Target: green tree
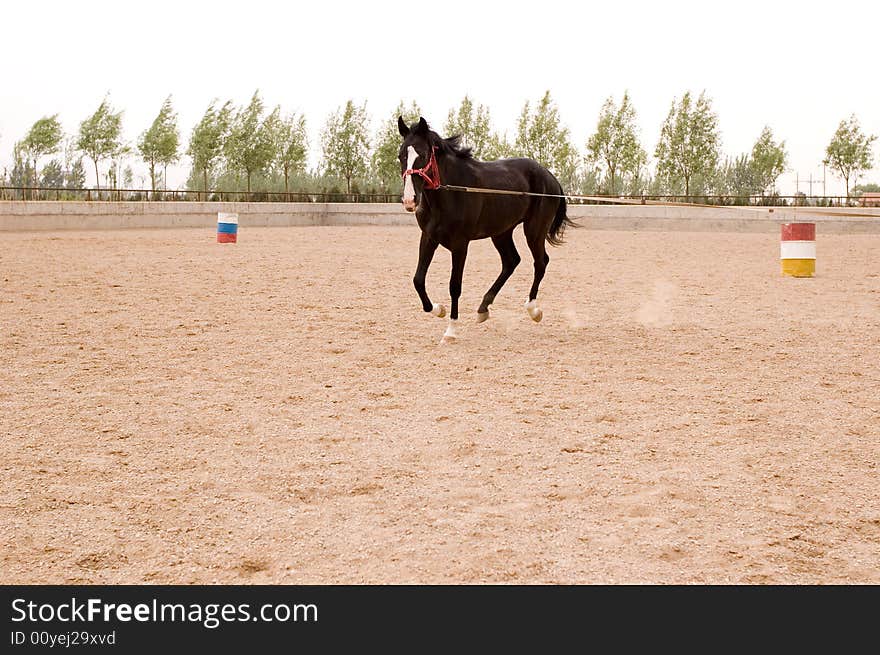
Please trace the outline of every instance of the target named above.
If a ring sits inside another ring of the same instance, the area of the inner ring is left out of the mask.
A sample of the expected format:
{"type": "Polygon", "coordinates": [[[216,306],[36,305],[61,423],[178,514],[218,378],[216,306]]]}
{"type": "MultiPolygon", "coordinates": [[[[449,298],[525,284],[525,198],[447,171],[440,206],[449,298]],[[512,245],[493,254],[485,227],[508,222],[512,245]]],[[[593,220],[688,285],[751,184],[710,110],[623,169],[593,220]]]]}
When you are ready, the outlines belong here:
{"type": "Polygon", "coordinates": [[[270,149],[272,154],[271,158],[263,170],[264,174],[262,181],[267,188],[272,186],[273,179],[276,168],[280,168],[279,163],[279,152],[282,118],[280,105],[276,105],[274,109],[263,120],[262,127],[270,143],[270,149]]]}
{"type": "Polygon", "coordinates": [[[475,108],[472,100],[466,95],[462,100],[457,110],[450,108],[444,130],[446,136],[459,135],[463,145],[471,148],[475,157],[480,160],[485,159],[492,146],[491,142],[492,136],[490,114],[488,108],[483,105],[479,105],[475,108]]]}
{"type": "Polygon", "coordinates": [[[66,174],[66,188],[71,189],[81,189],[85,187],[86,181],[86,176],[84,166],[81,158],[74,162],[66,174]]]}
{"type": "Polygon", "coordinates": [[[638,195],[646,193],[652,181],[652,179],[647,167],[643,167],[638,169],[635,174],[627,178],[623,191],[630,195],[638,195]]]}
{"type": "Polygon", "coordinates": [[[65,180],[64,170],[60,161],[55,158],[46,164],[42,169],[40,180],[40,188],[63,188],[65,180]]]}
{"type": "Polygon", "coordinates": [[[284,176],[284,184],[285,192],[289,192],[289,179],[291,174],[297,174],[305,172],[307,160],[308,146],[308,140],[305,116],[292,113],[284,117],[280,117],[280,108],[277,108],[267,120],[267,128],[270,132],[274,141],[275,163],[284,176]]]}
{"type": "Polygon", "coordinates": [[[85,172],[82,160],[82,155],[76,146],[76,137],[69,137],[64,141],[63,152],[63,166],[65,183],[64,186],[69,189],[82,189],[85,185],[85,172]]]}
{"type": "Polygon", "coordinates": [[[603,104],[595,133],[587,140],[587,163],[598,166],[605,178],[606,191],[611,194],[617,194],[624,177],[637,178],[641,168],[647,161],[647,155],[639,143],[637,132],[636,112],[626,91],[618,108],[611,96],[603,104]]]}
{"type": "Polygon", "coordinates": [[[24,150],[21,142],[16,142],[13,147],[13,163],[12,168],[9,172],[9,185],[15,187],[27,187],[33,183],[34,176],[34,172],[29,159],[24,150]]]}
{"type": "Polygon", "coordinates": [[[127,189],[131,189],[133,184],[134,176],[133,170],[130,165],[127,165],[123,172],[123,188],[127,189]]]}
{"type": "Polygon", "coordinates": [[[33,163],[33,178],[34,186],[38,186],[37,182],[38,168],[38,160],[43,156],[56,153],[60,150],[63,133],[57,114],[42,118],[35,122],[20,144],[22,154],[33,163]]]}
{"type": "Polygon", "coordinates": [[[558,110],[548,90],[531,112],[529,101],[525,103],[517,124],[517,133],[514,150],[517,155],[532,158],[552,171],[565,188],[572,188],[576,185],[577,165],[577,153],[570,141],[569,130],[561,125],[558,110]]]}
{"type": "Polygon", "coordinates": [[[208,178],[213,175],[215,167],[223,152],[226,139],[228,135],[234,109],[231,101],[227,101],[221,108],[217,108],[217,100],[213,100],[210,104],[202,118],[193,129],[187,151],[192,160],[192,166],[195,173],[201,172],[203,180],[203,191],[208,192],[208,178]]]}
{"type": "Polygon", "coordinates": [[[787,161],[787,154],[784,141],[778,143],[774,141],[772,131],[769,126],[765,126],[753,147],[750,160],[752,171],[752,177],[755,188],[759,190],[762,195],[774,187],[779,176],[784,172],[787,161]]]}
{"type": "Polygon", "coordinates": [[[235,172],[244,172],[246,179],[247,191],[250,195],[252,175],[256,172],[263,172],[271,163],[275,156],[272,129],[266,126],[263,117],[263,103],[259,95],[259,91],[255,91],[249,104],[238,111],[233,119],[229,133],[224,145],[224,152],[229,169],[235,172]]]}
{"type": "Polygon", "coordinates": [[[9,172],[9,185],[15,187],[27,187],[33,183],[34,176],[34,172],[28,156],[24,153],[22,143],[17,141],[13,147],[13,157],[12,168],[9,172]]]}
{"type": "Polygon", "coordinates": [[[598,169],[588,167],[583,170],[582,174],[578,176],[576,186],[572,187],[570,192],[586,195],[594,195],[600,193],[602,182],[598,169]]]}
{"type": "Polygon", "coordinates": [[[489,138],[485,146],[483,154],[483,159],[487,161],[492,161],[511,157],[515,156],[515,148],[509,141],[506,134],[493,133],[489,138]]]}
{"type": "Polygon", "coordinates": [[[872,183],[865,183],[867,184],[858,185],[854,186],[852,190],[852,195],[856,197],[860,196],[864,193],[880,193],[880,184],[872,183]]]}
{"type": "Polygon", "coordinates": [[[96,187],[100,187],[99,168],[100,160],[117,155],[123,148],[121,137],[121,131],[122,111],[114,112],[106,96],[94,114],[81,123],[77,140],[77,147],[94,161],[96,176],[96,187]]]}
{"type": "Polygon", "coordinates": [[[690,196],[694,180],[706,181],[712,178],[719,160],[720,138],[717,117],[711,107],[711,102],[703,91],[694,104],[690,92],[686,92],[678,104],[673,100],[670,110],[661,128],[661,135],[655,151],[657,162],[657,174],[664,184],[667,191],[674,193],[683,190],[685,195],[690,196]]]}
{"type": "Polygon", "coordinates": [[[140,137],[137,146],[142,158],[148,165],[150,174],[152,191],[156,191],[156,165],[162,165],[167,178],[167,166],[179,159],[179,132],[177,124],[177,116],[174,111],[170,95],[164,101],[157,116],[150,127],[140,137]]]}
{"type": "Polygon", "coordinates": [[[178,125],[178,117],[171,106],[170,95],[167,101],[169,110],[167,122],[164,125],[164,132],[161,144],[159,163],[163,165],[163,188],[167,189],[167,170],[168,166],[177,162],[180,158],[180,133],[178,125]]]}
{"type": "Polygon", "coordinates": [[[728,157],[723,163],[718,166],[716,188],[719,194],[735,196],[748,196],[753,194],[758,187],[755,178],[756,168],[749,154],[743,154],[732,159],[728,157]]]}
{"type": "Polygon", "coordinates": [[[850,118],[841,121],[827,148],[824,163],[837,172],[845,180],[847,198],[850,192],[850,181],[856,179],[861,172],[871,169],[873,164],[872,144],[878,138],[874,135],[865,135],[862,131],[854,113],[850,118]]]}
{"type": "Polygon", "coordinates": [[[401,143],[401,138],[397,123],[398,117],[402,117],[408,126],[418,121],[422,113],[414,100],[407,109],[402,100],[387,121],[382,124],[376,138],[377,144],[372,156],[372,166],[374,174],[384,189],[399,189],[401,183],[400,166],[398,155],[401,143]]]}
{"type": "Polygon", "coordinates": [[[368,136],[369,122],[366,105],[357,106],[349,99],[345,106],[330,115],[322,132],[323,168],[326,174],[337,175],[346,181],[347,192],[351,193],[353,180],[364,176],[368,169],[368,157],[370,145],[368,136]]]}

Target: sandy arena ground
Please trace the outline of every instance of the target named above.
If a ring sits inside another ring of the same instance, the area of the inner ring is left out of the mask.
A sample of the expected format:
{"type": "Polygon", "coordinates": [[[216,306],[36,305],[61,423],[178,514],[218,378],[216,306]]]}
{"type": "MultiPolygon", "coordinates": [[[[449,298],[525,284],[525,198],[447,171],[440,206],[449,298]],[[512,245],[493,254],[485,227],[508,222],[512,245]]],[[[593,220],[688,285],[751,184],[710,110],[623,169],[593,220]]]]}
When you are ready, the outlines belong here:
{"type": "MultiPolygon", "coordinates": [[[[462,338],[455,346],[438,346],[446,322],[422,313],[411,282],[417,256],[417,228],[243,228],[238,245],[217,245],[210,229],[4,234],[0,258],[0,583],[483,583],[880,583],[880,236],[818,236],[818,277],[807,281],[780,277],[777,235],[570,231],[567,244],[555,250],[542,289],[543,323],[530,322],[522,306],[531,280],[531,261],[519,232],[516,239],[525,260],[496,301],[490,322],[475,324],[475,308],[500,267],[489,241],[473,243],[465,272],[462,338]]],[[[440,250],[428,278],[432,299],[448,304],[449,253],[440,250]]]]}

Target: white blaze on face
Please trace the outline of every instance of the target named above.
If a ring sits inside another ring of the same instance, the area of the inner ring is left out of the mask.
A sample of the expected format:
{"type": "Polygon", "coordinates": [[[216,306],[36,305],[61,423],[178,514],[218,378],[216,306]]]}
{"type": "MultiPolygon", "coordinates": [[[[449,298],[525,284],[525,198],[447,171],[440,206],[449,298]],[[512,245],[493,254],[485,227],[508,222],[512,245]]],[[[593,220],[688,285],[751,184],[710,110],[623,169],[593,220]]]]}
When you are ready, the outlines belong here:
{"type": "MultiPolygon", "coordinates": [[[[414,203],[415,195],[414,187],[412,181],[412,175],[410,174],[405,176],[405,182],[403,199],[405,204],[410,204],[414,203]]],[[[413,165],[418,156],[418,154],[413,146],[409,146],[407,150],[408,155],[406,169],[408,170],[413,168],[413,165]]]]}

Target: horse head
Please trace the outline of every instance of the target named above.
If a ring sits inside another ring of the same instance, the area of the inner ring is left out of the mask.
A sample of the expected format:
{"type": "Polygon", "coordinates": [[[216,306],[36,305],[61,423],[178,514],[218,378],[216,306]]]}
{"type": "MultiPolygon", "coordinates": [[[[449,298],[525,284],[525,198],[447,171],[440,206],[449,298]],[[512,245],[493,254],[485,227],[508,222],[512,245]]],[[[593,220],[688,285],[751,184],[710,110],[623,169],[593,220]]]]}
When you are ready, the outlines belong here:
{"type": "Polygon", "coordinates": [[[420,117],[419,121],[408,127],[403,118],[399,116],[398,121],[399,131],[403,139],[399,152],[399,159],[401,167],[401,174],[404,182],[403,205],[407,211],[414,212],[420,201],[424,189],[435,189],[440,185],[439,174],[435,153],[436,148],[433,144],[429,127],[424,118],[420,117]]]}

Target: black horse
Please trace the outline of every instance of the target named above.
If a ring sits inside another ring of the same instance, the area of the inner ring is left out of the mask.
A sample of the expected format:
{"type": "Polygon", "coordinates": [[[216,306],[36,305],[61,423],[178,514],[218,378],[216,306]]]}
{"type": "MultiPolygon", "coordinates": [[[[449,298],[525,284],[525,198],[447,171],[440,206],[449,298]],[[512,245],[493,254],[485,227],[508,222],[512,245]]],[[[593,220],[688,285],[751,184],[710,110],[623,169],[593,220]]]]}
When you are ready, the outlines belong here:
{"type": "Polygon", "coordinates": [[[573,224],[566,214],[566,204],[561,185],[547,169],[530,159],[523,158],[481,162],[473,157],[470,149],[461,146],[458,137],[444,139],[430,129],[424,117],[410,127],[399,116],[398,125],[403,141],[399,153],[404,189],[403,204],[408,211],[414,212],[422,232],[418,265],[413,281],[425,311],[443,318],[446,312],[442,305],[431,302],[425,290],[426,274],[438,245],[442,245],[452,253],[452,269],[449,286],[451,301],[450,321],[442,342],[454,341],[463,271],[470,241],[489,237],[501,256],[502,271],[486,293],[478,310],[477,321],[481,322],[489,318],[489,306],[521,260],[513,241],[513,230],[521,223],[534,260],[534,278],[526,308],[533,321],[540,321],[543,315],[535,300],[549,260],[545,247],[545,240],[552,245],[560,245],[565,227],[573,224]],[[552,197],[464,191],[446,187],[464,187],[539,194],[552,197]]]}

